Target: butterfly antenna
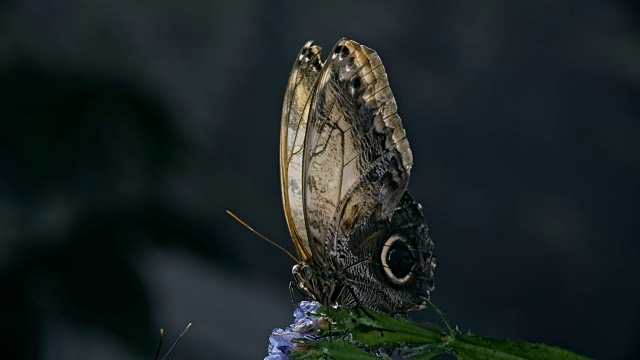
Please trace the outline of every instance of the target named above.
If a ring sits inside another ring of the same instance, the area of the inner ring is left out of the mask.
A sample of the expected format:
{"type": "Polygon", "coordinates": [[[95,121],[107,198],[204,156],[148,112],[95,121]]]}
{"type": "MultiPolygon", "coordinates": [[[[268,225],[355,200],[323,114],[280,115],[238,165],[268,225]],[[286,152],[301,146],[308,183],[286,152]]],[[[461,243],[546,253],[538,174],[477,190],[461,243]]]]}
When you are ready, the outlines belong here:
{"type": "Polygon", "coordinates": [[[162,328],[160,328],[160,339],[156,354],[154,358],[154,360],[157,360],[159,356],[161,348],[162,348],[164,337],[164,329],[162,328]]]}
{"type": "Polygon", "coordinates": [[[269,243],[274,246],[281,250],[297,263],[298,263],[298,259],[291,254],[291,252],[290,252],[281,246],[260,233],[247,224],[237,216],[229,210],[225,210],[227,211],[225,212],[249,230],[269,243]]]}
{"type": "MultiPolygon", "coordinates": [[[[168,356],[183,336],[190,328],[192,325],[192,323],[189,323],[180,335],[167,352],[162,359],[162,360],[166,360],[168,356]]],[[[161,328],[161,341],[160,345],[158,349],[158,352],[155,359],[157,360],[159,351],[160,351],[160,347],[162,344],[164,331],[161,328]]]]}

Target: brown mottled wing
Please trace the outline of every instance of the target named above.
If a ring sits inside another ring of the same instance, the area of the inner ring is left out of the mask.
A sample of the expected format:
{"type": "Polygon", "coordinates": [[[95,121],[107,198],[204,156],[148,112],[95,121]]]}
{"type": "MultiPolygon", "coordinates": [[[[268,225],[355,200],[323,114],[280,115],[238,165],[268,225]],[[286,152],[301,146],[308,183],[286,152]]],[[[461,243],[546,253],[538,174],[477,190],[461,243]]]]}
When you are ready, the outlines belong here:
{"type": "Polygon", "coordinates": [[[309,40],[301,49],[292,68],[284,99],[281,124],[280,147],[280,159],[281,191],[286,220],[299,258],[305,260],[309,259],[312,253],[309,247],[307,232],[304,218],[302,165],[306,130],[308,121],[311,95],[323,65],[320,58],[321,48],[312,44],[309,40]]]}
{"type": "Polygon", "coordinates": [[[310,246],[316,260],[321,261],[328,256],[339,256],[337,234],[347,235],[373,212],[374,207],[382,207],[381,212],[390,216],[406,189],[413,160],[412,155],[382,63],[376,52],[351,40],[342,39],[333,48],[322,71],[313,95],[305,148],[303,177],[305,181],[304,195],[305,213],[310,246]]]}

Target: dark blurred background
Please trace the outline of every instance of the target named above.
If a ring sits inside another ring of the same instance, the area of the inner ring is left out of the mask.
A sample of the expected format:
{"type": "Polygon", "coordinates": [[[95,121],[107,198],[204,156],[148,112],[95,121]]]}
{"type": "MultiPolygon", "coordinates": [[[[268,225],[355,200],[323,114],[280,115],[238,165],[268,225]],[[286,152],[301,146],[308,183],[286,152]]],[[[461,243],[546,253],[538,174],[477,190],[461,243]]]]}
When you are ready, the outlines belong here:
{"type": "MultiPolygon", "coordinates": [[[[176,359],[256,359],[265,356],[269,332],[292,322],[288,285],[292,261],[280,251],[248,232],[223,212],[230,209],[277,242],[292,249],[281,207],[278,166],[278,148],[281,104],[290,68],[303,42],[313,38],[328,51],[340,37],[347,36],[377,50],[384,62],[416,158],[409,189],[425,209],[438,259],[434,300],[464,332],[559,345],[598,359],[627,359],[640,352],[640,287],[638,265],[640,243],[637,232],[640,170],[640,6],[630,1],[490,1],[481,5],[473,1],[354,2],[251,1],[131,1],[16,0],[0,4],[0,309],[3,359],[152,359],[161,326],[171,342],[189,321],[195,325],[171,356],[176,359]]],[[[426,310],[413,315],[422,320],[431,312],[426,310]]]]}

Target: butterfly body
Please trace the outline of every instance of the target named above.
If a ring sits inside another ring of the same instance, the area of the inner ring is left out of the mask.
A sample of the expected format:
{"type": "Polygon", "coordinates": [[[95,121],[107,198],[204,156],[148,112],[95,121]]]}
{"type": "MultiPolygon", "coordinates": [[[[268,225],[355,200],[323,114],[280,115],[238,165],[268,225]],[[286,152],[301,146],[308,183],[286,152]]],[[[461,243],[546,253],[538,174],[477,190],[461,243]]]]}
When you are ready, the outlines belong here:
{"type": "Polygon", "coordinates": [[[351,40],[342,39],[335,45],[326,62],[322,63],[320,48],[307,41],[299,53],[291,73],[283,107],[280,156],[282,193],[286,219],[300,260],[293,270],[296,287],[306,296],[326,304],[357,305],[392,314],[424,307],[433,286],[433,271],[435,267],[433,247],[421,209],[406,190],[413,158],[381,60],[374,51],[351,40]]]}

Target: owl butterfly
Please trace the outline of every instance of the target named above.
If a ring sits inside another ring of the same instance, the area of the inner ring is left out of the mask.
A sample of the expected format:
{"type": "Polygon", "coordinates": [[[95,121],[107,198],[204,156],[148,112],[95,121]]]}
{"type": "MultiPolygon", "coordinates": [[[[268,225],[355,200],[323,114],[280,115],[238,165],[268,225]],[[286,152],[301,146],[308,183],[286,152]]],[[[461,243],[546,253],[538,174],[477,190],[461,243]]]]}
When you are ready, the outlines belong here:
{"type": "Polygon", "coordinates": [[[280,162],[281,188],[286,219],[299,260],[293,269],[294,285],[305,296],[325,304],[356,305],[390,314],[402,313],[424,307],[433,288],[433,272],[435,265],[433,246],[420,206],[406,190],[413,161],[412,155],[381,60],[376,52],[351,40],[341,39],[332,49],[325,63],[321,59],[321,48],[309,41],[303,46],[292,68],[284,99],[281,128],[280,162]]]}

